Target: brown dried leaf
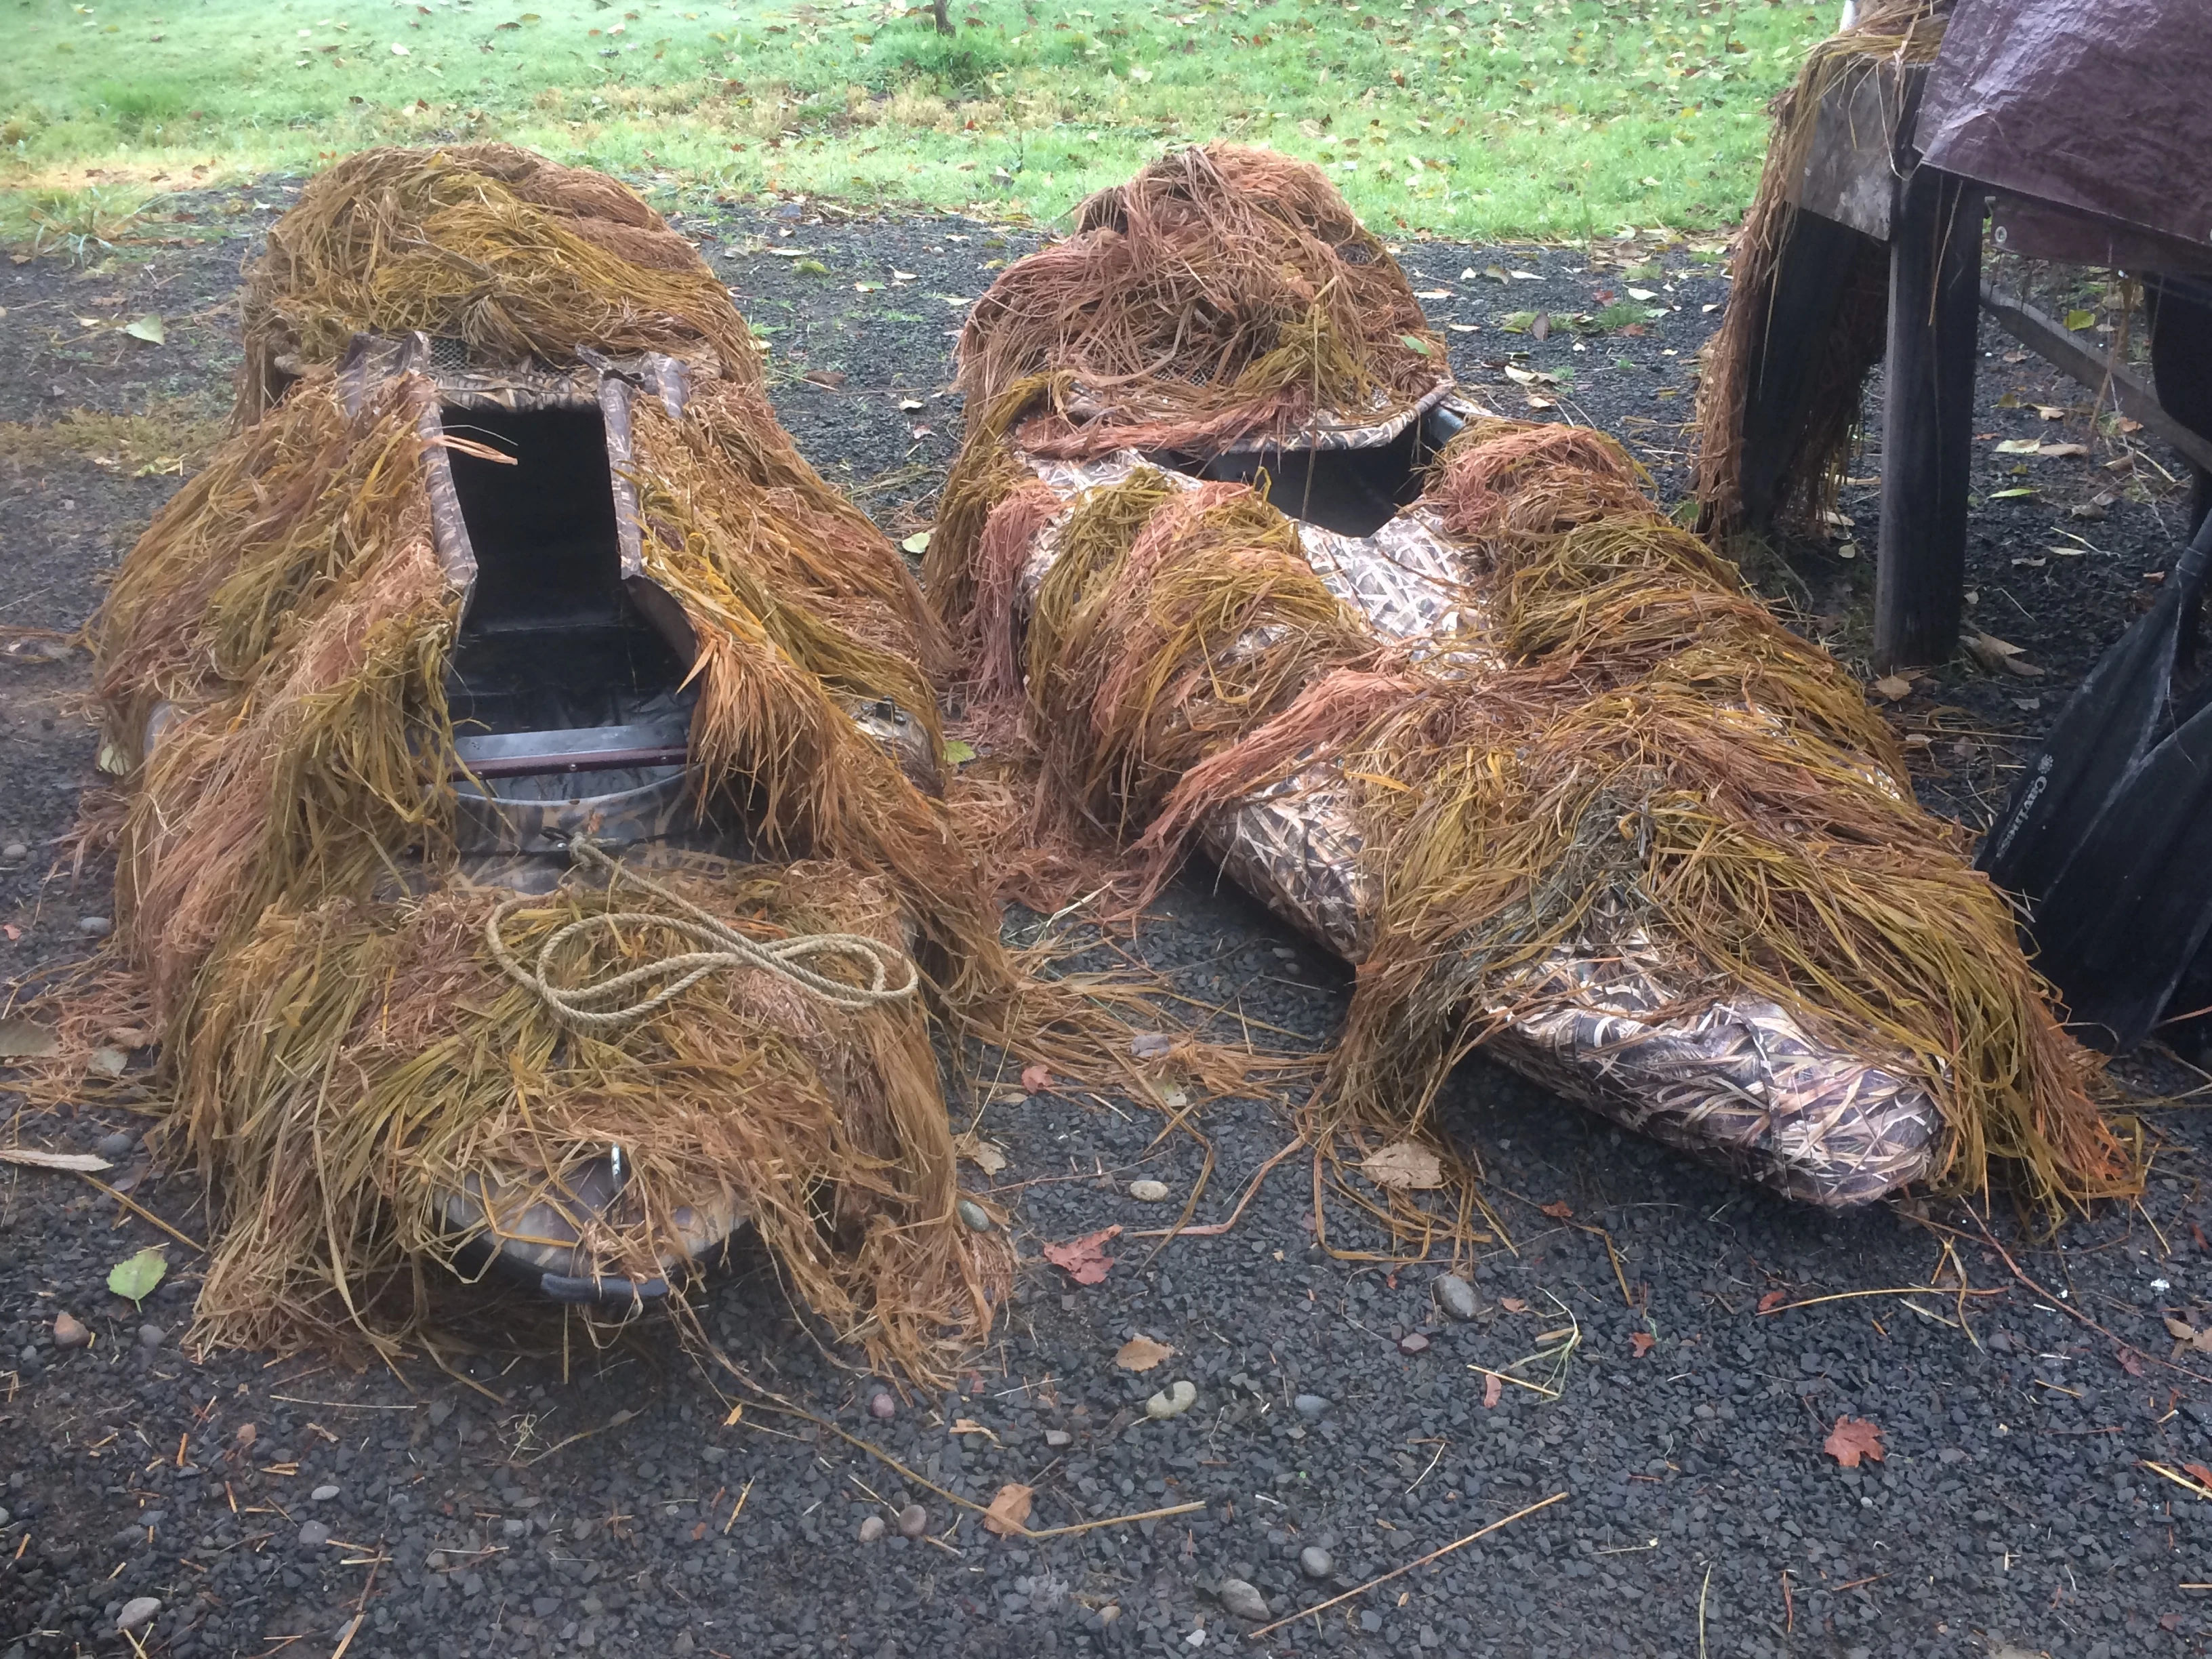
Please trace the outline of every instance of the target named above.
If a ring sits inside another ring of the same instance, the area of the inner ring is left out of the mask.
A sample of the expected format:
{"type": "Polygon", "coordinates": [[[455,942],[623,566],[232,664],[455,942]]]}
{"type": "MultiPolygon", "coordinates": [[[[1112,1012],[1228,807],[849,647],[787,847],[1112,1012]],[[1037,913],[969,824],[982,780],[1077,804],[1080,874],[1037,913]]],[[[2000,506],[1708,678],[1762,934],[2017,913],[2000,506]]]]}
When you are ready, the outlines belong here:
{"type": "Polygon", "coordinates": [[[28,1019],[10,1018],[0,1021],[0,1059],[30,1059],[48,1057],[58,1053],[59,1045],[52,1032],[28,1019]]]}
{"type": "Polygon", "coordinates": [[[1486,1374],[1483,1403],[1486,1409],[1495,1408],[1503,1396],[1503,1379],[1495,1373],[1486,1374]]]}
{"type": "Polygon", "coordinates": [[[1152,1369],[1176,1352],[1173,1347],[1140,1334],[1124,1344],[1115,1354],[1115,1363],[1119,1368],[1133,1372],[1145,1372],[1152,1369]]]}
{"type": "Polygon", "coordinates": [[[1516,1297],[1506,1297],[1501,1298],[1500,1307],[1506,1311],[1513,1313],[1519,1313],[1527,1311],[1528,1305],[1525,1300],[1516,1297]]]}
{"type": "Polygon", "coordinates": [[[1022,1086],[1026,1093],[1034,1094],[1049,1091],[1053,1086],[1053,1079],[1048,1068],[1041,1062],[1034,1062],[1023,1068],[1020,1079],[1022,1086]]]}
{"type": "Polygon", "coordinates": [[[1772,1314],[1787,1298],[1787,1292],[1778,1289],[1765,1293],[1758,1300],[1757,1311],[1760,1316],[1772,1314]]]}
{"type": "Polygon", "coordinates": [[[1639,1358],[1646,1356],[1656,1346],[1656,1339],[1650,1332],[1638,1331],[1631,1334],[1630,1340],[1635,1357],[1639,1358]]]}
{"type": "Polygon", "coordinates": [[[983,1140],[971,1131],[956,1136],[954,1143],[957,1156],[976,1165],[988,1176],[994,1176],[1007,1167],[1007,1158],[1003,1151],[992,1143],[983,1140]]]}
{"type": "Polygon", "coordinates": [[[1911,685],[1909,679],[1902,676],[1890,674],[1873,682],[1870,690],[1887,702],[1900,702],[1911,694],[1911,685]]]}
{"type": "Polygon", "coordinates": [[[1884,1461],[1883,1431],[1871,1421],[1840,1415],[1823,1443],[1823,1449],[1836,1459],[1842,1468],[1857,1468],[1863,1456],[1877,1462],[1884,1461]]]}
{"type": "Polygon", "coordinates": [[[2185,1341],[2193,1340],[2198,1334],[2195,1327],[2187,1322],[2168,1315],[2163,1321],[2170,1334],[2178,1340],[2185,1341]]]}
{"type": "Polygon", "coordinates": [[[0,1163],[66,1171],[91,1173],[106,1170],[113,1167],[109,1161],[91,1154],[53,1152],[33,1148],[0,1146],[0,1163]]]}
{"type": "Polygon", "coordinates": [[[1432,1190],[1443,1185],[1440,1159],[1433,1151],[1409,1141],[1400,1141],[1378,1150],[1363,1161],[1362,1171],[1378,1186],[1396,1190],[1432,1190]]]}
{"type": "Polygon", "coordinates": [[[1001,1486],[987,1510],[982,1523],[986,1529],[1003,1537],[1015,1537],[1024,1534],[1033,1503],[1034,1488],[1017,1483],[1009,1483],[1001,1486]]]}
{"type": "Polygon", "coordinates": [[[2039,677],[2045,672],[2042,668],[2025,661],[2023,649],[1985,633],[1976,633],[1966,635],[1962,641],[1966,650],[1987,672],[2007,673],[2026,677],[2039,677]]]}
{"type": "Polygon", "coordinates": [[[1540,1212],[1553,1218],[1563,1220],[1571,1218],[1574,1212],[1571,1206],[1564,1200],[1557,1200],[1539,1206],[1540,1212]]]}
{"type": "Polygon", "coordinates": [[[1105,1252],[1105,1247],[1123,1231],[1116,1224],[1062,1243],[1047,1243],[1042,1252],[1048,1261],[1068,1272],[1074,1283],[1088,1285],[1103,1282],[1114,1261],[1105,1252]]]}

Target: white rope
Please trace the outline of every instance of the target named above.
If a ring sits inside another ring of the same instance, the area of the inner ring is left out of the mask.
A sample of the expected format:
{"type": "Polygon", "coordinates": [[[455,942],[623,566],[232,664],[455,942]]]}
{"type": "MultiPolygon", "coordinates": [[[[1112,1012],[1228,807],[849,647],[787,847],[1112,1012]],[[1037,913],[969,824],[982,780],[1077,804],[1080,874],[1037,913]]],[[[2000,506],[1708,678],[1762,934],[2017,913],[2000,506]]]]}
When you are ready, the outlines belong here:
{"type": "Polygon", "coordinates": [[[507,915],[542,900],[526,894],[501,902],[486,920],[485,938],[495,960],[509,976],[537,994],[557,1019],[576,1030],[599,1034],[645,1016],[715,971],[752,968],[777,975],[823,1001],[852,1012],[878,1006],[915,994],[919,971],[906,955],[870,936],[845,933],[805,934],[766,943],[744,937],[692,902],[623,866],[586,837],[576,836],[568,845],[576,864],[598,866],[607,872],[609,892],[623,878],[684,913],[681,917],[650,912],[609,912],[585,916],[555,931],[541,945],[533,967],[526,967],[510,951],[500,932],[507,915]],[[550,976],[551,958],[566,942],[597,929],[616,929],[626,924],[657,926],[711,948],[672,955],[605,979],[575,987],[556,985],[550,976]],[[833,955],[866,961],[870,982],[857,986],[801,966],[803,957],[833,955]],[[647,997],[610,1008],[598,1006],[671,974],[682,975],[647,997]],[[893,974],[902,969],[905,982],[891,984],[893,974]]]}

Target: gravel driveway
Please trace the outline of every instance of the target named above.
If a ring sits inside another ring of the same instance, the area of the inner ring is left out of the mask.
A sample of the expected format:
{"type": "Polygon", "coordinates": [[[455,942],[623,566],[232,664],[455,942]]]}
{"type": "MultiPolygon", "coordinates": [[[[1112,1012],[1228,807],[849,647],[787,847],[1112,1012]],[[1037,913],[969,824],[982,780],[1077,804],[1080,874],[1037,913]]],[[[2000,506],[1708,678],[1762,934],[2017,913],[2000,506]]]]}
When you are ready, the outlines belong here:
{"type": "MultiPolygon", "coordinates": [[[[2199,1116],[2185,1108],[2149,1114],[2155,1172],[2140,1207],[2103,1209],[2048,1244],[1943,1200],[1828,1217],[1783,1203],[1613,1129],[1477,1059],[1454,1079],[1443,1118],[1491,1208],[1468,1254],[1398,1261],[1348,1194],[1322,1185],[1329,1255],[1316,1243],[1312,1160],[1287,1157],[1224,1234],[1151,1242],[1213,1159],[1196,1220],[1218,1221],[1291,1136],[1289,1101],[1228,1102],[1165,1138],[1158,1111],[1073,1087],[973,1102],[1027,1260],[1008,1316],[954,1394],[919,1398],[837,1364],[787,1306],[764,1255],[744,1248],[708,1291],[707,1326],[753,1387],[653,1328],[597,1334],[525,1304],[456,1300],[456,1322],[484,1346],[371,1370],[323,1356],[184,1352],[196,1253],[72,1176],[0,1169],[0,1659],[62,1654],[954,1656],[1235,1651],[1498,1656],[2174,1656],[2212,1650],[2212,1504],[2183,1484],[2212,1457],[2212,1352],[2183,1352],[2172,1331],[2212,1325],[2199,1116]],[[1011,1481],[1035,1488],[1032,1529],[1178,1510],[1016,1543],[985,1533],[974,1510],[1011,1481]],[[1076,1285],[1037,1247],[1118,1224],[1104,1282],[1076,1285]],[[138,1309],[104,1288],[112,1262],[167,1243],[169,1277],[138,1309]],[[1250,1640],[1248,1636],[1558,1494],[1565,1497],[1425,1565],[1250,1640]],[[1823,1449],[1844,1418],[1881,1431],[1855,1468],[1823,1449]],[[1141,1375],[1115,1363],[1139,1334],[1175,1352],[1141,1375]],[[1194,1403],[1162,1419],[1146,1403],[1182,1381],[1194,1403]],[[1167,1205],[1128,1195],[1141,1178],[1166,1184],[1167,1205]],[[64,1312],[90,1341],[57,1346],[64,1312]]],[[[687,218],[773,345],[778,405],[806,454],[901,537],[921,526],[960,430],[948,354],[964,304],[1036,235],[951,218],[829,219],[793,205],[687,218]]],[[[1,647],[0,767],[0,969],[17,993],[83,954],[109,903],[106,868],[71,874],[61,841],[94,772],[84,657],[7,630],[75,628],[174,478],[101,453],[31,452],[14,426],[0,459],[1,647]]],[[[1492,249],[1411,242],[1403,253],[1468,383],[1514,412],[1533,395],[1622,436],[1678,495],[1694,359],[1726,284],[1688,251],[1492,249]],[[1633,279],[1668,310],[1632,336],[1506,331],[1502,315],[1595,313],[1633,279]]],[[[180,199],[166,237],[88,273],[51,258],[0,267],[0,421],[48,422],[69,409],[219,415],[237,351],[228,298],[239,259],[292,192],[274,185],[180,199]],[[166,323],[159,345],[112,325],[150,313],[166,323]]],[[[2042,495],[1976,514],[1975,616],[2049,672],[1999,681],[1954,664],[1895,706],[1933,801],[1986,814],[2016,749],[2139,603],[2170,553],[2174,508],[2119,500],[2094,526],[2094,557],[2044,556],[2070,503],[2109,490],[2102,453],[2039,464],[2042,495]]],[[[1345,970],[1198,874],[1173,889],[1133,948],[1192,997],[1305,1039],[1325,1036],[1345,1010],[1345,970]]],[[[0,1093],[22,1143],[118,1152],[131,1199],[193,1237],[207,1224],[193,1176],[139,1170],[120,1109],[35,1115],[0,1093]]],[[[2033,409],[2087,398],[1990,338],[1978,489],[2002,489],[1996,438],[2094,434],[2033,409]]],[[[1848,647],[1863,623],[1869,562],[1812,554],[1795,595],[1809,625],[1848,647]]],[[[1869,549],[1873,489],[1859,483],[1844,502],[1869,549]]]]}

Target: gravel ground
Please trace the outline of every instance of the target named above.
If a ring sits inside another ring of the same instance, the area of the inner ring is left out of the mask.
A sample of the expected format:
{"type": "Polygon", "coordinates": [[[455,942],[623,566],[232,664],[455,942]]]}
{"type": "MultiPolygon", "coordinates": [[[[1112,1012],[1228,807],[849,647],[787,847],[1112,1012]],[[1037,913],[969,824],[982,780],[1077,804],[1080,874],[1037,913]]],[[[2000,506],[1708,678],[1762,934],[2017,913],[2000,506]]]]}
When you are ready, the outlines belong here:
{"type": "MultiPolygon", "coordinates": [[[[1477,1060],[1454,1079],[1445,1117],[1492,1211],[1464,1254],[1400,1261],[1345,1192],[1324,1190],[1328,1255],[1316,1245],[1311,1164],[1286,1160],[1225,1235],[1152,1244],[1125,1235],[1103,1283],[1084,1288],[1037,1258],[1040,1243],[1172,1218],[1206,1154],[1128,1102],[1073,1091],[988,1100],[979,1126],[1009,1158],[995,1182],[1030,1258],[995,1342],[945,1397],[915,1397],[834,1363],[787,1306],[765,1260],[743,1247],[707,1294],[707,1324],[732,1358],[817,1422],[776,1411],[653,1328],[548,1346],[538,1319],[481,1352],[364,1370],[316,1357],[182,1352],[197,1256],[173,1244],[170,1279],[137,1310],[103,1288],[109,1264],[165,1235],[68,1176],[0,1174],[0,1657],[100,1652],[176,1655],[1020,1655],[1193,1651],[1480,1655],[2107,1656],[2206,1652],[2207,1506],[2145,1463],[2212,1462],[2212,1359],[2175,1358],[2166,1320],[2212,1324],[2197,1121],[2182,1109],[2149,1115],[2158,1163],[2144,1202],[2079,1222],[2054,1246],[1928,1201],[1831,1218],[1786,1205],[1616,1131],[1477,1060]],[[1036,1528],[1198,1503],[1203,1509],[1018,1545],[988,1536],[945,1492],[983,1502],[1010,1480],[1036,1488],[1036,1528]],[[1251,1642],[1258,1598],[1272,1619],[1314,1606],[1559,1492],[1565,1498],[1442,1559],[1251,1642]],[[1839,1416],[1878,1425],[1886,1455],[1847,1470],[1822,1445],[1839,1416]],[[1484,1376],[1543,1348],[1545,1392],[1484,1376]],[[1176,1351],[1142,1376],[1114,1364],[1136,1334],[1176,1351]],[[1196,1389],[1188,1412],[1155,1421],[1146,1400],[1180,1381],[1196,1389]],[[57,1346],[60,1313],[88,1327],[88,1346],[57,1346]],[[1131,1198],[1135,1179],[1165,1183],[1166,1205],[1131,1198]]],[[[688,221],[774,343],[778,404],[804,450],[899,535],[919,526],[957,437],[948,351],[963,303],[1036,238],[952,218],[831,220],[792,207],[688,221]]],[[[1937,669],[1897,706],[1931,798],[1972,817],[2002,797],[2002,767],[2148,592],[2140,575],[2168,562],[2177,504],[2120,500],[2080,520],[2068,509],[2112,488],[2104,454],[2033,460],[2039,496],[1991,502],[1975,515],[1976,617],[2049,672],[1995,680],[1963,661],[1937,669]],[[2100,551],[2050,556],[2067,528],[2100,551]]],[[[186,198],[173,244],[138,247],[91,274],[46,259],[0,269],[0,422],[50,421],[64,409],[220,410],[236,349],[227,299],[237,264],[287,189],[186,198]],[[160,346],[76,319],[165,316],[160,346]]],[[[1462,377],[1512,410],[1534,393],[1624,438],[1679,495],[1693,357],[1726,286],[1688,251],[1613,250],[1669,311],[1638,336],[1510,333],[1501,314],[1593,313],[1633,279],[1581,252],[1412,244],[1403,257],[1450,336],[1462,377]]],[[[82,919],[106,914],[108,872],[59,862],[80,790],[95,782],[79,653],[0,659],[0,838],[27,848],[0,869],[1,964],[18,990],[84,952],[82,919]]],[[[0,455],[0,626],[73,627],[174,478],[0,455]]],[[[1240,899],[1194,878],[1172,891],[1136,947],[1189,993],[1295,1033],[1324,1035],[1342,1016],[1347,975],[1240,899]]],[[[1196,1219],[1217,1220],[1291,1134],[1282,1101],[1210,1106],[1199,1120],[1215,1164],[1196,1219]]],[[[2047,422],[2030,405],[2087,400],[1991,338],[1983,433],[2096,441],[2082,413],[2047,422]]],[[[1803,552],[1796,597],[1809,626],[1847,651],[1862,633],[1869,569],[1831,550],[1803,552]]],[[[12,1139],[80,1149],[135,1130],[121,1112],[92,1109],[20,1115],[12,1139]]],[[[134,1199],[198,1234],[197,1185],[124,1157],[134,1199]]],[[[1872,488],[1855,485],[1844,507],[1870,548],[1872,488]]],[[[1985,442],[1983,495],[2016,482],[1985,442]]]]}

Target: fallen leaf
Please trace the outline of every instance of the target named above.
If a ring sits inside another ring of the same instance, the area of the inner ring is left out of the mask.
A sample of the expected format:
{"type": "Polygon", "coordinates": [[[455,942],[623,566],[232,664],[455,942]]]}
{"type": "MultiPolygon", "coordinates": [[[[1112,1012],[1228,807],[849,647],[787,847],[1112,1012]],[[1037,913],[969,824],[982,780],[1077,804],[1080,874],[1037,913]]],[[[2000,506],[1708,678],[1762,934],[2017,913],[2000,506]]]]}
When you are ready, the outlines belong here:
{"type": "Polygon", "coordinates": [[[994,1176],[1005,1169],[1008,1161],[1003,1151],[992,1143],[983,1140],[971,1131],[956,1137],[954,1143],[957,1154],[982,1170],[987,1176],[994,1176]]]}
{"type": "Polygon", "coordinates": [[[1540,1213],[1555,1219],[1564,1220],[1571,1218],[1573,1212],[1571,1206],[1562,1200],[1538,1206],[1540,1213]]]}
{"type": "Polygon", "coordinates": [[[1140,1059],[1154,1059],[1163,1057],[1170,1052],[1174,1046],[1173,1040],[1161,1033],[1139,1033],[1131,1040],[1130,1052],[1133,1057],[1140,1059]]]}
{"type": "Polygon", "coordinates": [[[2040,449],[2040,440],[2027,439],[2001,441],[1996,447],[1996,453],[2002,454],[2037,454],[2040,449]]]}
{"type": "Polygon", "coordinates": [[[1425,357],[1431,355],[1431,349],[1426,342],[1412,334],[1401,334],[1399,342],[1417,355],[1425,357]]]}
{"type": "Polygon", "coordinates": [[[1517,1297],[1507,1297],[1501,1298],[1500,1306],[1504,1310],[1512,1313],[1526,1312],[1529,1304],[1524,1300],[1517,1297]]]}
{"type": "Polygon", "coordinates": [[[1503,1379],[1496,1373],[1487,1373],[1486,1377],[1483,1398],[1483,1404],[1486,1409],[1496,1407],[1503,1397],[1503,1379]]]}
{"type": "Polygon", "coordinates": [[[1836,1459],[1841,1468],[1857,1468],[1863,1457],[1869,1457],[1877,1462],[1884,1460],[1882,1440],[1883,1431],[1871,1421],[1840,1415],[1823,1443],[1823,1449],[1836,1459]]]}
{"type": "Polygon", "coordinates": [[[1048,1067],[1042,1062],[1032,1062],[1024,1067],[1020,1076],[1020,1081],[1024,1092],[1032,1094],[1048,1091],[1053,1087],[1053,1078],[1048,1067]]]}
{"type": "Polygon", "coordinates": [[[141,1250],[112,1267],[107,1279],[107,1286],[112,1293],[139,1304],[161,1282],[167,1270],[164,1246],[152,1246],[141,1250]]]}
{"type": "Polygon", "coordinates": [[[931,533],[928,530],[916,532],[903,538],[901,544],[903,550],[910,553],[919,554],[926,551],[930,544],[931,533]]]}
{"type": "MultiPolygon", "coordinates": [[[[902,398],[896,406],[902,411],[919,410],[926,406],[921,400],[912,398],[902,398]]],[[[927,532],[922,532],[926,545],[927,532]]]]}
{"type": "Polygon", "coordinates": [[[58,1043],[51,1031],[30,1020],[22,1018],[0,1019],[0,1059],[26,1059],[48,1057],[58,1052],[58,1043]]]}
{"type": "Polygon", "coordinates": [[[844,372],[834,370],[809,370],[801,377],[807,381],[830,389],[835,389],[843,386],[848,377],[844,372]]]}
{"type": "Polygon", "coordinates": [[[2164,1323],[2170,1334],[2180,1340],[2193,1340],[2197,1334],[2196,1328],[2185,1321],[2169,1316],[2165,1317],[2164,1323]]]}
{"type": "Polygon", "coordinates": [[[1516,280],[1540,281],[1544,279],[1540,273],[1517,270],[1514,270],[1509,273],[1511,278],[1516,280]]]}
{"type": "Polygon", "coordinates": [[[1433,1190],[1443,1185],[1440,1160],[1435,1152],[1407,1140],[1389,1145],[1369,1156],[1361,1164],[1362,1171],[1378,1186],[1395,1190],[1433,1190]]]}
{"type": "Polygon", "coordinates": [[[2036,413],[2043,419],[2048,421],[2054,421],[2064,419],[2069,411],[2063,406],[2043,404],[2035,405],[2036,413]]]}
{"type": "Polygon", "coordinates": [[[2079,331],[2094,326],[2095,314],[2092,310],[2076,308],[2069,311],[2065,317],[2065,326],[2070,331],[2079,331]]]}
{"type": "Polygon", "coordinates": [[[1656,297],[1656,291],[1635,287],[1628,287],[1624,290],[1629,298],[1642,302],[1649,302],[1656,297]]]}
{"type": "Polygon", "coordinates": [[[1539,313],[1530,325],[1529,331],[1535,339],[1542,341],[1547,338],[1552,328],[1550,314],[1539,313]]]}
{"type": "Polygon", "coordinates": [[[1121,1369],[1133,1372],[1147,1372],[1176,1353],[1175,1348],[1139,1334],[1123,1345],[1115,1354],[1115,1364],[1121,1369]]]}
{"type": "Polygon", "coordinates": [[[1761,1315],[1768,1315],[1776,1310],[1787,1299],[1787,1292],[1778,1289],[1765,1293],[1759,1298],[1757,1306],[1757,1312],[1761,1315]]]}
{"type": "Polygon", "coordinates": [[[1650,1332],[1638,1331],[1631,1334],[1630,1340],[1635,1357],[1641,1358],[1648,1354],[1656,1345],[1656,1340],[1650,1332]]]}
{"type": "Polygon", "coordinates": [[[122,331],[128,337],[158,345],[165,343],[166,332],[162,319],[158,316],[149,314],[137,319],[124,325],[122,331]]]}
{"type": "Polygon", "coordinates": [[[1062,1243],[1047,1243],[1042,1252],[1048,1261],[1066,1271],[1076,1284],[1088,1285],[1103,1282],[1114,1261],[1105,1252],[1105,1247],[1123,1231],[1116,1224],[1062,1243]]]}
{"type": "Polygon", "coordinates": [[[2025,677],[2040,677],[2044,672],[2040,667],[2022,660],[2023,649],[1984,632],[1966,635],[1962,642],[1968,652],[1985,671],[1992,673],[2005,672],[2025,677]]]}
{"type": "Polygon", "coordinates": [[[1451,331],[1463,333],[1472,333],[1479,331],[1479,325],[1451,322],[1446,325],[1451,331]]]}
{"type": "Polygon", "coordinates": [[[2186,1462],[2181,1464],[2182,1470],[2203,1485],[2212,1488],[2212,1468],[2201,1462],[2186,1462]]]}
{"type": "Polygon", "coordinates": [[[2141,1377],[2146,1375],[2141,1356],[2133,1349],[2123,1345],[2117,1349],[2115,1357],[2123,1371],[2132,1377],[2141,1377]]]}
{"type": "Polygon", "coordinates": [[[2045,458],[2074,458],[2085,457],[2090,453],[2087,446],[2080,443],[2041,444],[2034,453],[2045,458]]]}
{"type": "Polygon", "coordinates": [[[234,1437],[235,1443],[241,1448],[252,1448],[258,1436],[255,1424],[249,1422],[240,1425],[234,1433],[234,1437]]]}
{"type": "Polygon", "coordinates": [[[978,756],[973,745],[962,739],[947,739],[944,745],[944,753],[946,763],[957,766],[974,761],[978,756]]]}
{"type": "Polygon", "coordinates": [[[970,1419],[963,1417],[956,1420],[947,1431],[954,1435],[983,1435],[994,1443],[998,1443],[998,1437],[993,1431],[970,1419]]]}
{"type": "Polygon", "coordinates": [[[1024,1535],[1033,1503],[1034,1488],[1017,1483],[1009,1483],[1001,1486],[987,1510],[982,1523],[986,1529],[1004,1538],[1024,1535]]]}
{"type": "Polygon", "coordinates": [[[1885,700],[1891,702],[1900,702],[1910,695],[1911,688],[1910,680],[1902,676],[1891,675],[1875,680],[1870,689],[1885,700]]]}
{"type": "Polygon", "coordinates": [[[0,1163],[70,1171],[98,1172],[113,1167],[109,1162],[94,1155],[52,1152],[33,1148],[0,1146],[0,1163]]]}
{"type": "Polygon", "coordinates": [[[1989,499],[1992,501],[2031,498],[2039,493],[2033,486],[2018,486],[1992,492],[1989,499]]]}

